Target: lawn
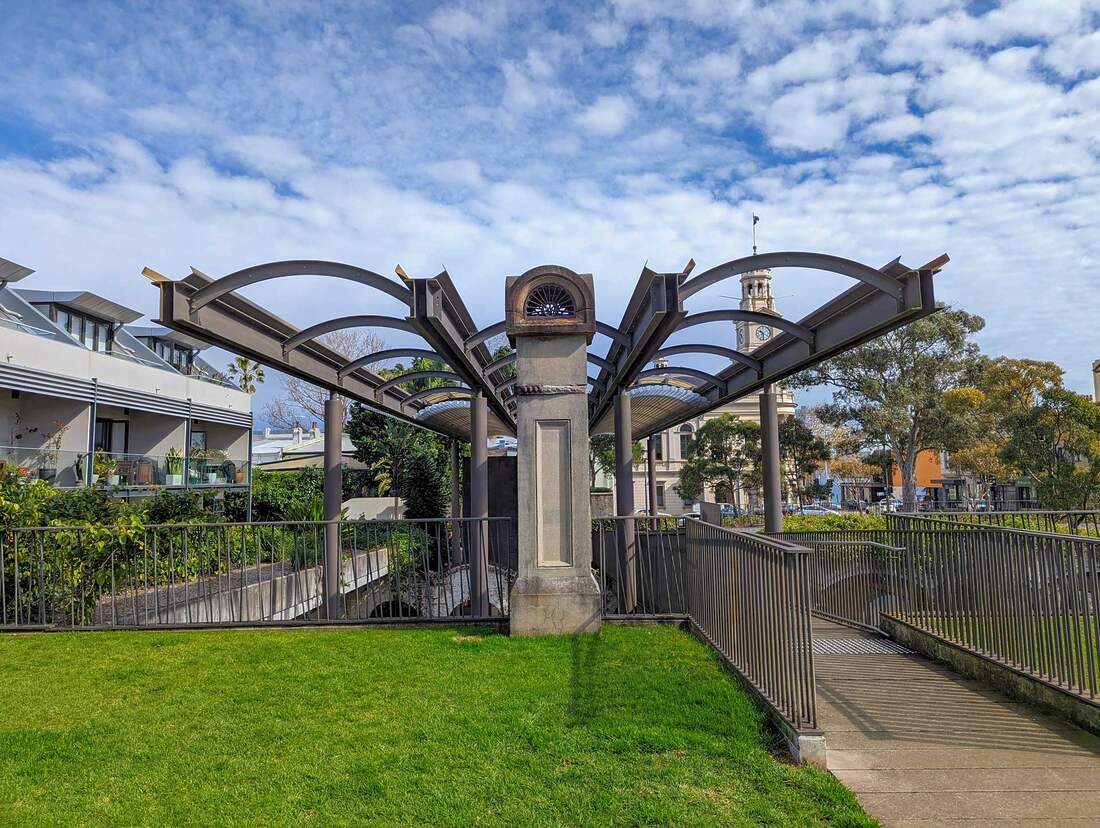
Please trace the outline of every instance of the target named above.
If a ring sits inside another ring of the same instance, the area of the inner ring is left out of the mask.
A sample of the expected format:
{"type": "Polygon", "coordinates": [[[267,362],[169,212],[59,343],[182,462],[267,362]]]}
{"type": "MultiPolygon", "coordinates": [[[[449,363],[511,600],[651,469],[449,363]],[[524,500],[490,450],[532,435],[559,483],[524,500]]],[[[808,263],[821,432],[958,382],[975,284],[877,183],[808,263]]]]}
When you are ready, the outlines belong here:
{"type": "Polygon", "coordinates": [[[672,627],[608,627],[600,637],[521,639],[449,629],[393,630],[370,629],[77,633],[0,636],[0,824],[201,824],[560,825],[721,824],[872,825],[846,789],[824,772],[779,761],[767,751],[768,735],[757,710],[700,643],[672,627]]]}

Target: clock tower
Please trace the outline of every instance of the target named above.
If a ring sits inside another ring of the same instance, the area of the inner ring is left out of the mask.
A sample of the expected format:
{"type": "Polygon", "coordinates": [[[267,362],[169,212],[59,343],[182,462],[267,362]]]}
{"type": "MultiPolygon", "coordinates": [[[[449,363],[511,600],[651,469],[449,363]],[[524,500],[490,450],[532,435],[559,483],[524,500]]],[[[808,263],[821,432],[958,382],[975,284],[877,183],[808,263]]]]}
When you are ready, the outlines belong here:
{"type": "MultiPolygon", "coordinates": [[[[759,269],[741,274],[741,294],[740,309],[775,315],[779,315],[775,309],[772,288],[772,275],[770,269],[759,269]]],[[[738,321],[736,325],[738,351],[750,352],[769,341],[776,332],[773,327],[738,321]]]]}

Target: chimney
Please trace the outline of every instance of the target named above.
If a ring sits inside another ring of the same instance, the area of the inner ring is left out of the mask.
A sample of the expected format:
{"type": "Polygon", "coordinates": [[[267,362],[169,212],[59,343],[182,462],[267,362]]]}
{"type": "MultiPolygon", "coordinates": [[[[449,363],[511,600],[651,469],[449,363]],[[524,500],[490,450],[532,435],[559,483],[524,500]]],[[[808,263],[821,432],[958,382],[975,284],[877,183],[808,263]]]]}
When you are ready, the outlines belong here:
{"type": "Polygon", "coordinates": [[[321,436],[320,428],[315,420],[311,425],[311,429],[312,437],[316,439],[321,436]]]}
{"type": "Polygon", "coordinates": [[[263,435],[264,439],[271,439],[271,430],[270,426],[264,428],[263,435]]]}
{"type": "Polygon", "coordinates": [[[295,426],[293,430],[293,444],[296,445],[300,444],[302,441],[302,430],[300,426],[295,426]]]}

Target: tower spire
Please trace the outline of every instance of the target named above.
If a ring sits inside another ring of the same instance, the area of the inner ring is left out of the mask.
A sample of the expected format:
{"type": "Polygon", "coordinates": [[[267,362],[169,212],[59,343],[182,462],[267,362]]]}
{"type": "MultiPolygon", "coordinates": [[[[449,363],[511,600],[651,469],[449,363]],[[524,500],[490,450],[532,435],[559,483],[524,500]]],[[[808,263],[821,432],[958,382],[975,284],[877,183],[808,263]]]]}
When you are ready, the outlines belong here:
{"type": "Polygon", "coordinates": [[[752,244],[753,256],[757,255],[756,226],[760,219],[757,214],[753,213],[752,216],[752,244]]]}

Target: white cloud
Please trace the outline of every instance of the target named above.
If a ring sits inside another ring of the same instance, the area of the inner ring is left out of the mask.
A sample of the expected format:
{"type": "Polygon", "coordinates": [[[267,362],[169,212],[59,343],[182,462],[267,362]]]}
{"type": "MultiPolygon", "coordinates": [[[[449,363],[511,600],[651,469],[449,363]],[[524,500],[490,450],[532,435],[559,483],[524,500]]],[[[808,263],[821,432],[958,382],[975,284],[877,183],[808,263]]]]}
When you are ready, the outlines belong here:
{"type": "Polygon", "coordinates": [[[295,143],[276,136],[257,134],[229,136],[223,143],[225,149],[254,170],[279,178],[310,168],[313,163],[295,143]]]}
{"type": "Polygon", "coordinates": [[[633,117],[634,107],[630,100],[620,95],[602,95],[576,117],[580,127],[591,134],[602,137],[614,137],[624,130],[633,117]]]}
{"type": "Polygon", "coordinates": [[[481,186],[484,182],[479,164],[471,159],[455,159],[446,161],[435,162],[425,165],[425,171],[429,177],[445,185],[473,189],[481,186]]]}

